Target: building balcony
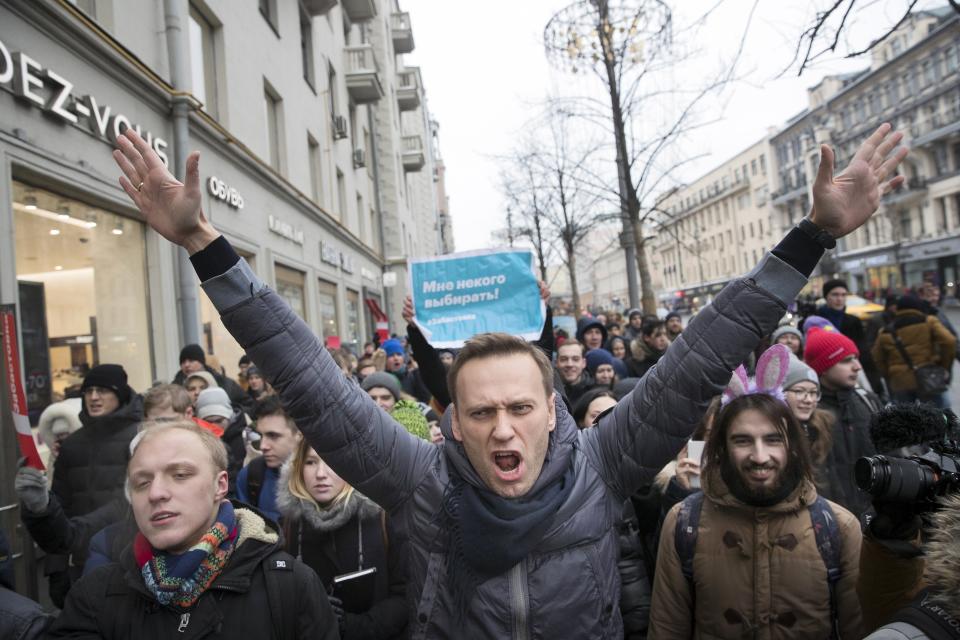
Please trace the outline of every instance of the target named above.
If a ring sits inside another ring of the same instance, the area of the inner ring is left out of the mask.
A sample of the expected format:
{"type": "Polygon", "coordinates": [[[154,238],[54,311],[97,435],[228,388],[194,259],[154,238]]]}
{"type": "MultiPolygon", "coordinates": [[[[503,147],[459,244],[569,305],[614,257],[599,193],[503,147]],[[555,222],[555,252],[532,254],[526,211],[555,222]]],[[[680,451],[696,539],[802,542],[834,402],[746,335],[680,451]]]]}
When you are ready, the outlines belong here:
{"type": "Polygon", "coordinates": [[[409,53],[414,50],[414,42],[409,14],[408,12],[395,12],[391,14],[391,32],[395,53],[400,54],[409,53]]]}
{"type": "Polygon", "coordinates": [[[771,203],[775,206],[782,206],[792,201],[800,198],[806,194],[808,189],[807,185],[806,184],[796,187],[786,187],[772,194],[771,195],[771,203]]]}
{"type": "Polygon", "coordinates": [[[353,22],[359,22],[369,20],[377,15],[376,0],[341,0],[342,7],[348,18],[353,22]]]}
{"type": "Polygon", "coordinates": [[[358,104],[365,104],[378,101],[385,94],[379,77],[379,73],[374,54],[374,49],[370,44],[344,47],[347,61],[346,86],[351,98],[358,104]]]}
{"type": "Polygon", "coordinates": [[[302,0],[302,5],[309,15],[314,17],[326,14],[331,9],[337,4],[337,0],[302,0]]]}
{"type": "Polygon", "coordinates": [[[960,107],[954,107],[943,113],[938,112],[929,117],[909,126],[912,139],[911,146],[916,147],[925,145],[947,137],[956,136],[960,131],[960,107]]]}
{"type": "Polygon", "coordinates": [[[402,70],[398,74],[398,80],[397,93],[398,105],[401,111],[408,111],[413,110],[420,106],[420,91],[421,85],[419,68],[413,67],[402,70]]]}
{"type": "Polygon", "coordinates": [[[919,177],[913,177],[908,179],[906,183],[899,188],[883,196],[882,203],[888,207],[899,206],[908,206],[924,198],[927,192],[927,179],[919,177]]]}
{"type": "Polygon", "coordinates": [[[425,164],[425,154],[421,135],[417,134],[413,135],[404,135],[402,138],[402,159],[404,170],[410,172],[420,171],[425,164]]]}

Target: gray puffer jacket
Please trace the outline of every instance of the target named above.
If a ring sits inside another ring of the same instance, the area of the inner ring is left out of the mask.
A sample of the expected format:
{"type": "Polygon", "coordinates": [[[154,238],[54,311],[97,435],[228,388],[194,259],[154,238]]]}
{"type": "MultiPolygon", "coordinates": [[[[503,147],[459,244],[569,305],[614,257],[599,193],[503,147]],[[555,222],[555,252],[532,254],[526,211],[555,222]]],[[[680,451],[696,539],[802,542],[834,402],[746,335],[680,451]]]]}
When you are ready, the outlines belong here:
{"type": "Polygon", "coordinates": [[[701,311],[654,369],[593,429],[579,431],[561,401],[557,401],[557,427],[552,433],[541,477],[557,475],[553,466],[565,460],[575,467],[575,485],[535,550],[509,572],[480,584],[461,619],[454,610],[445,568],[449,539],[436,523],[452,465],[468,483],[480,484],[460,444],[451,438],[439,447],[410,435],[342,373],[311,329],[240,260],[232,269],[203,283],[206,293],[220,311],[226,327],[280,393],[283,404],[314,449],[342,478],[388,511],[393,522],[408,536],[410,553],[407,598],[410,609],[410,638],[621,638],[623,631],[619,612],[618,533],[624,500],[674,458],[694,429],[710,399],[722,391],[733,370],[776,325],[784,310],[806,281],[799,272],[770,254],[748,277],[731,282],[709,307],[701,311]]]}

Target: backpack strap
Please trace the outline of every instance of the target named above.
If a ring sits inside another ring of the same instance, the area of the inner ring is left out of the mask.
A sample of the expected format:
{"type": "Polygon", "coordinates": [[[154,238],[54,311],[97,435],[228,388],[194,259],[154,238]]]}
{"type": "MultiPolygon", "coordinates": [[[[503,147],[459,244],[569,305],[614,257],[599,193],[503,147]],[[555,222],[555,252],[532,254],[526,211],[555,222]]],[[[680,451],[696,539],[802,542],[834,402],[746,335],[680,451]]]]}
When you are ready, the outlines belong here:
{"type": "Polygon", "coordinates": [[[838,523],[833,510],[827,500],[818,495],[816,499],[808,508],[815,535],[817,548],[827,570],[828,586],[829,592],[832,627],[831,640],[840,638],[838,607],[836,592],[836,586],[842,574],[841,554],[842,548],[842,541],[838,523]]]}
{"type": "Polygon", "coordinates": [[[680,508],[678,512],[675,530],[675,548],[680,561],[682,573],[689,586],[692,600],[695,604],[695,588],[693,572],[693,563],[696,547],[700,517],[704,496],[703,491],[697,491],[684,499],[680,504],[680,508]]]}
{"type": "Polygon", "coordinates": [[[248,466],[247,477],[247,493],[251,506],[259,508],[259,499],[263,485],[266,472],[266,463],[263,457],[259,456],[251,461],[248,466]]]}
{"type": "Polygon", "coordinates": [[[296,637],[296,625],[297,613],[295,609],[297,598],[294,569],[295,559],[288,553],[278,549],[260,563],[263,570],[267,589],[267,597],[275,640],[291,640],[296,637]]]}
{"type": "Polygon", "coordinates": [[[931,640],[960,640],[960,621],[955,618],[941,606],[929,601],[929,594],[925,589],[914,601],[894,615],[891,622],[901,622],[909,624],[920,630],[931,640]]]}

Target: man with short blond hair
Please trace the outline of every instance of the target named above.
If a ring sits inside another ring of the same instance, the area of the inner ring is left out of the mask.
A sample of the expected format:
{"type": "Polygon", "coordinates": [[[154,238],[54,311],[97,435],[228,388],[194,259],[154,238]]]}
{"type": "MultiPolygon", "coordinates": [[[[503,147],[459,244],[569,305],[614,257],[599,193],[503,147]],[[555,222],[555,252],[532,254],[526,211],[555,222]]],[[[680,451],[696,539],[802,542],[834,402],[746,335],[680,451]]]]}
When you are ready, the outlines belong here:
{"type": "Polygon", "coordinates": [[[190,421],[155,424],[141,432],[132,442],[125,489],[137,526],[137,534],[118,562],[107,564],[81,579],[70,592],[62,612],[49,632],[49,638],[92,637],[111,639],[164,636],[195,633],[206,638],[337,638],[337,624],[316,573],[281,550],[278,529],[255,512],[227,499],[227,452],[218,438],[190,421]]]}

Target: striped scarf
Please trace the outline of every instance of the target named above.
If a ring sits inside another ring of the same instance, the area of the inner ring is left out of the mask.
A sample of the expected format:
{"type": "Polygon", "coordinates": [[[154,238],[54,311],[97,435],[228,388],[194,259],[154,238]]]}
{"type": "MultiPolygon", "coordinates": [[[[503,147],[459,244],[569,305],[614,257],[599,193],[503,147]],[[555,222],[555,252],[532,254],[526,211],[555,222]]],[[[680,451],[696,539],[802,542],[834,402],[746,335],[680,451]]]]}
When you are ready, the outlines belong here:
{"type": "Polygon", "coordinates": [[[233,507],[228,500],[221,504],[214,524],[198,543],[180,555],[153,549],[142,533],[138,533],[134,542],[134,553],[136,561],[141,570],[145,585],[160,604],[184,608],[191,608],[225,567],[232,553],[239,531],[233,507]]]}

